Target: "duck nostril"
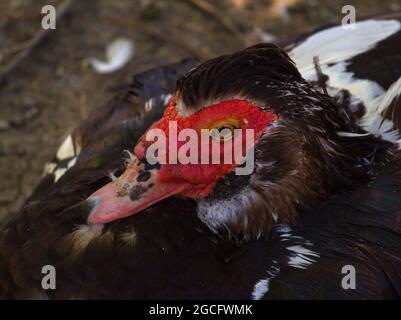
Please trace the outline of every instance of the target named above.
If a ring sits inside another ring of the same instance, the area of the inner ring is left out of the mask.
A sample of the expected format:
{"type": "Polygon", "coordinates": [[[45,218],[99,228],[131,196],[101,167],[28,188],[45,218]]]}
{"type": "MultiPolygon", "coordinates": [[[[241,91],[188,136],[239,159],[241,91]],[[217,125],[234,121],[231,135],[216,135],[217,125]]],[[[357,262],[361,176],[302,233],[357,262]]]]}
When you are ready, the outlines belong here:
{"type": "Polygon", "coordinates": [[[145,163],[144,161],[145,167],[144,169],[147,170],[154,170],[154,169],[158,170],[162,167],[161,166],[159,162],[154,163],[156,164],[151,164],[146,161],[145,163]]]}
{"type": "Polygon", "coordinates": [[[138,183],[139,182],[144,182],[150,179],[151,175],[152,174],[148,171],[144,171],[140,172],[136,179],[138,183]]]}
{"type": "Polygon", "coordinates": [[[154,169],[159,170],[161,168],[161,164],[158,162],[152,163],[154,164],[149,163],[145,156],[144,158],[139,158],[139,160],[138,164],[142,164],[144,165],[144,169],[145,171],[154,170],[154,169]]]}

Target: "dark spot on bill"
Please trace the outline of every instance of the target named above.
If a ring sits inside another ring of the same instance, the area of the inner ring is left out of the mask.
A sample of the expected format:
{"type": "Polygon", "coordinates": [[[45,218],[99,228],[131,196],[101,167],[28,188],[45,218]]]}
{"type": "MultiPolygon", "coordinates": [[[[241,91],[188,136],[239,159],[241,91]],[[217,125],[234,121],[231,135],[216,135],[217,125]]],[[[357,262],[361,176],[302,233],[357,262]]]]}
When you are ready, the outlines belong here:
{"type": "Polygon", "coordinates": [[[135,186],[131,188],[130,193],[130,198],[132,201],[136,201],[140,199],[141,195],[146,192],[147,189],[140,185],[135,185],[135,186]]]}
{"type": "Polygon", "coordinates": [[[151,173],[147,171],[143,171],[138,174],[140,175],[138,175],[136,180],[139,182],[143,182],[147,181],[151,177],[151,173]]]}

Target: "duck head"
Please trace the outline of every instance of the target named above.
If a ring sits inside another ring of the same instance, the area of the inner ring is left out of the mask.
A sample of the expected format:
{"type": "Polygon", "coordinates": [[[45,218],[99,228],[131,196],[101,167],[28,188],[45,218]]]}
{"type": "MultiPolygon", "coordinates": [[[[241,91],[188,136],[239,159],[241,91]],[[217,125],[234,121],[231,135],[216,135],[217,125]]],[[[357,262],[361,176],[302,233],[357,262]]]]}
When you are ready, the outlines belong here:
{"type": "Polygon", "coordinates": [[[199,218],[216,232],[227,232],[232,236],[244,239],[257,238],[269,231],[274,222],[289,223],[296,221],[299,210],[317,205],[331,194],[350,185],[353,180],[357,164],[354,152],[337,132],[357,132],[350,113],[304,80],[286,53],[275,45],[261,44],[207,61],[192,70],[178,81],[174,95],[162,118],[148,129],[133,150],[133,158],[122,175],[92,194],[87,200],[91,209],[88,220],[92,224],[103,224],[139,213],[156,202],[172,196],[179,196],[196,200],[199,218]]]}

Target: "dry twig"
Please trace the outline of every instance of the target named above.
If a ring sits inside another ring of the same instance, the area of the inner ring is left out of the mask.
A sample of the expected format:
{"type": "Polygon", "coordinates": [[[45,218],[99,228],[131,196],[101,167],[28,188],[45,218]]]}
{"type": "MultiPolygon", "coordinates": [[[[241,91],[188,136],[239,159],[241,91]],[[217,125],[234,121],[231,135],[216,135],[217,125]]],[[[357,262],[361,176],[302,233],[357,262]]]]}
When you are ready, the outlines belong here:
{"type": "Polygon", "coordinates": [[[137,29],[151,37],[155,38],[158,40],[182,49],[186,51],[194,57],[201,60],[205,60],[211,57],[205,53],[201,50],[193,47],[188,43],[180,39],[169,33],[168,37],[166,37],[166,32],[161,32],[157,30],[140,23],[138,23],[133,20],[125,20],[120,18],[116,18],[109,16],[101,16],[100,18],[106,21],[124,26],[128,28],[133,28],[137,29]]]}
{"type": "Polygon", "coordinates": [[[243,46],[248,46],[249,42],[247,39],[238,29],[227,17],[220,13],[220,12],[215,6],[208,2],[204,0],[189,0],[190,4],[204,12],[206,14],[210,15],[214,20],[220,24],[229,32],[238,39],[243,46]]]}
{"type": "MultiPolygon", "coordinates": [[[[42,43],[46,36],[48,36],[53,29],[44,29],[40,28],[40,29],[30,41],[19,44],[14,48],[17,53],[14,59],[8,64],[4,68],[0,69],[0,84],[4,81],[14,69],[32,53],[32,51],[42,43]]],[[[57,7],[56,11],[57,13],[56,17],[57,21],[68,11],[72,4],[74,0],[65,0],[62,4],[57,7]]],[[[7,54],[11,54],[8,51],[7,54]]]]}

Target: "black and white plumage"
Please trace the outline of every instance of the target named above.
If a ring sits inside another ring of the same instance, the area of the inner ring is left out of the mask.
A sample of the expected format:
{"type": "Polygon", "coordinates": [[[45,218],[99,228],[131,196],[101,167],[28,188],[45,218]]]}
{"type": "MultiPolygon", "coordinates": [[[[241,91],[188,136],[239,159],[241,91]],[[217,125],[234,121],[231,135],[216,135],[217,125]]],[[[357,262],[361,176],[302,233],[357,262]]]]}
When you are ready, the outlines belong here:
{"type": "MultiPolygon", "coordinates": [[[[140,214],[99,227],[86,225],[88,210],[81,201],[109,181],[108,174],[124,170],[123,149],[131,150],[148,126],[161,116],[178,77],[188,72],[197,63],[192,61],[153,70],[137,77],[135,83],[128,90],[100,108],[69,136],[60,148],[54,161],[47,165],[45,177],[18,214],[3,226],[0,247],[0,292],[3,298],[200,298],[307,299],[393,299],[401,296],[401,161],[398,149],[400,112],[401,76],[401,23],[396,19],[362,21],[357,25],[354,33],[348,29],[344,34],[341,27],[325,29],[302,40],[286,50],[299,69],[292,68],[284,53],[272,45],[259,45],[237,55],[215,60],[225,66],[232,63],[227,72],[238,73],[241,67],[246,74],[238,83],[227,84],[211,72],[212,87],[200,87],[201,80],[212,61],[192,71],[178,83],[185,111],[192,113],[204,104],[200,102],[240,93],[257,101],[264,100],[296,130],[286,138],[289,131],[280,131],[284,138],[275,140],[268,153],[261,150],[260,158],[265,161],[266,179],[275,173],[278,179],[269,203],[278,211],[261,213],[259,207],[248,214],[256,214],[246,229],[241,218],[228,225],[232,238],[218,228],[215,233],[198,217],[199,206],[194,200],[171,198],[158,203],[140,214]],[[294,142],[300,142],[301,150],[314,160],[305,169],[304,179],[280,189],[280,174],[300,175],[291,166],[290,156],[295,155],[294,142]],[[57,268],[57,291],[41,290],[41,267],[47,263],[57,268]],[[341,286],[343,265],[354,265],[357,273],[357,289],[344,291],[341,286]],[[333,100],[320,93],[321,87],[312,59],[319,55],[319,65],[326,80],[325,85],[333,100]],[[265,68],[267,78],[254,79],[252,68],[265,68]],[[323,138],[312,143],[306,137],[323,138]],[[249,57],[254,65],[246,67],[249,57]],[[309,183],[313,178],[318,184],[309,183]]],[[[219,203],[218,189],[209,201],[219,203]]],[[[227,195],[224,180],[218,187],[227,195]]]]}

